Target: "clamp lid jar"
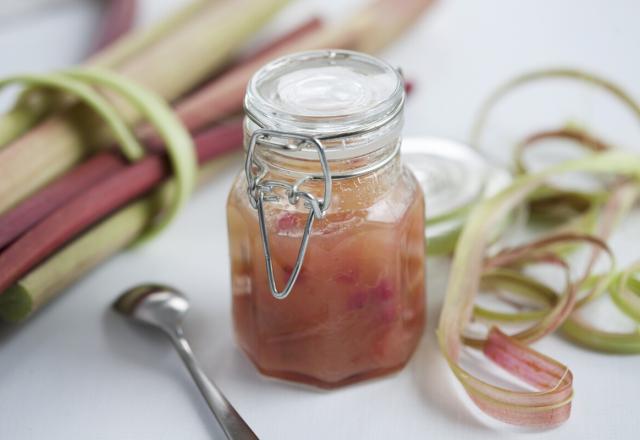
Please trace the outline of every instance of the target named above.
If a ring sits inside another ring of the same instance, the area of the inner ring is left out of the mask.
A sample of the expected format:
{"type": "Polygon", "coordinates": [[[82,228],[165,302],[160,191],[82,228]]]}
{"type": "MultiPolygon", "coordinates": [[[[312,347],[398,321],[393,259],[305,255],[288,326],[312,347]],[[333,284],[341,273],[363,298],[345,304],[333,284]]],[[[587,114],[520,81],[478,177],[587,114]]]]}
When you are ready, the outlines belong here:
{"type": "Polygon", "coordinates": [[[294,54],[271,62],[256,73],[248,86],[245,102],[245,144],[247,151],[244,171],[238,175],[228,199],[229,244],[231,257],[234,325],[239,344],[264,374],[326,387],[332,387],[397,370],[405,364],[418,342],[424,323],[424,199],[414,176],[401,164],[400,152],[404,88],[401,76],[391,65],[368,55],[353,52],[328,50],[294,54]]]}

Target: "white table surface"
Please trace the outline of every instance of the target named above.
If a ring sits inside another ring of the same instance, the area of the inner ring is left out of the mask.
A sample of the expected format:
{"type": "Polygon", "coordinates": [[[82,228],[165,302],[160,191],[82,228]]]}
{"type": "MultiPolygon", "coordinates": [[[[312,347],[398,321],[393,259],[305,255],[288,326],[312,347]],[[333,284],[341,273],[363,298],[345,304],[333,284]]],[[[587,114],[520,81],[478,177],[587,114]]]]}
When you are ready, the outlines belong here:
{"type": "MultiPolygon", "coordinates": [[[[150,280],[174,284],[188,293],[194,304],[185,328],[205,369],[263,439],[371,439],[508,438],[524,435],[535,438],[637,438],[640,427],[637,411],[640,357],[600,355],[577,347],[554,335],[540,342],[536,347],[568,364],[574,372],[576,395],[571,420],[556,430],[524,434],[513,428],[486,421],[468,402],[448,370],[435,344],[434,330],[446,282],[446,263],[429,260],[429,323],[416,355],[401,373],[385,379],[330,392],[316,392],[263,379],[233,343],[229,311],[230,298],[224,203],[231,179],[240,166],[240,158],[205,189],[196,195],[182,216],[162,236],[145,247],[121,254],[77,283],[20,329],[0,328],[0,439],[202,439],[223,437],[172,348],[160,334],[127,324],[107,308],[117,293],[134,284],[150,280]]],[[[635,96],[640,96],[640,66],[637,55],[640,44],[640,3],[635,0],[592,1],[580,0],[443,0],[409,33],[383,54],[416,81],[416,89],[407,106],[406,133],[467,138],[473,113],[491,88],[515,73],[543,65],[572,65],[594,69],[625,85],[635,96]]],[[[70,2],[51,10],[0,21],[0,74],[48,70],[78,61],[86,50],[98,16],[96,2],[70,2]]],[[[279,17],[279,23],[290,23],[323,8],[332,17],[361,3],[336,0],[301,0],[279,17]]],[[[612,241],[623,263],[638,257],[638,229],[631,227],[612,241]]],[[[140,22],[148,22],[183,3],[177,0],[144,0],[140,22]]],[[[613,124],[620,122],[594,107],[590,113],[613,124]]]]}

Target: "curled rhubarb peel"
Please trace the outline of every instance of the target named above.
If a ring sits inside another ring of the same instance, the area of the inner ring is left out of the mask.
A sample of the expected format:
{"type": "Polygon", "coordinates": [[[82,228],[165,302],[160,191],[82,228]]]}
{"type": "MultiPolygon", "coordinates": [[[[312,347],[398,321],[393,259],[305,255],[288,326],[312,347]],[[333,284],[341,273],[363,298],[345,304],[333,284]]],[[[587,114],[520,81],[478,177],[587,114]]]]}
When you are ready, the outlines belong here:
{"type": "MultiPolygon", "coordinates": [[[[605,184],[602,190],[585,192],[565,189],[546,184],[530,195],[527,205],[533,219],[560,223],[563,227],[565,222],[570,222],[569,228],[582,224],[583,232],[591,232],[600,209],[600,205],[605,201],[611,188],[605,184]]],[[[564,68],[537,69],[514,78],[498,88],[484,102],[473,125],[470,141],[473,146],[478,146],[491,111],[501,99],[517,89],[540,81],[558,79],[566,79],[585,83],[598,88],[608,93],[620,102],[635,116],[640,120],[640,106],[627,91],[610,81],[595,74],[576,69],[564,68]]],[[[561,128],[538,132],[527,137],[516,145],[514,152],[514,169],[516,174],[527,174],[529,170],[524,159],[524,152],[545,140],[556,139],[571,141],[589,153],[609,151],[614,148],[606,140],[594,135],[584,128],[569,124],[561,128]]]]}
{"type": "Polygon", "coordinates": [[[551,68],[545,69],[537,70],[520,75],[507,82],[495,90],[484,102],[473,125],[470,138],[471,146],[478,146],[489,115],[497,103],[507,95],[517,88],[527,85],[530,83],[557,78],[561,78],[579,81],[598,87],[608,92],[622,103],[636,116],[640,119],[640,105],[632,98],[630,94],[614,83],[597,75],[577,69],[565,68],[551,68]]]}
{"type": "MultiPolygon", "coordinates": [[[[496,290],[504,290],[517,297],[526,298],[529,302],[533,301],[537,307],[533,310],[509,312],[497,312],[478,305],[474,306],[473,315],[477,320],[494,325],[532,322],[537,321],[536,325],[511,337],[528,343],[549,333],[560,325],[563,332],[576,343],[601,351],[616,353],[640,353],[640,335],[638,331],[626,333],[604,331],[591,324],[579,315],[579,308],[608,292],[615,303],[623,312],[640,323],[640,282],[635,277],[640,271],[640,263],[636,263],[624,270],[616,273],[612,251],[597,238],[588,236],[558,237],[546,240],[549,246],[554,241],[584,241],[597,247],[608,255],[612,263],[609,271],[591,276],[591,261],[588,265],[584,275],[580,280],[573,282],[573,288],[578,296],[570,315],[561,320],[553,316],[553,311],[561,308],[561,302],[566,292],[558,291],[511,267],[496,267],[496,261],[488,263],[489,269],[483,274],[482,283],[496,290]],[[536,335],[528,341],[525,336],[536,335]]],[[[476,340],[465,337],[465,343],[477,347],[483,345],[476,340]]],[[[521,253],[521,257],[525,262],[530,257],[521,253]]],[[[501,256],[501,264],[508,262],[501,256]]]]}
{"type": "MultiPolygon", "coordinates": [[[[581,191],[564,189],[553,185],[547,184],[531,195],[528,204],[529,211],[534,219],[555,222],[562,222],[574,219],[584,213],[586,217],[593,212],[592,208],[606,198],[608,192],[606,188],[599,191],[581,191]]],[[[530,171],[524,159],[524,152],[539,144],[543,141],[552,139],[569,140],[589,153],[613,150],[607,143],[591,135],[585,130],[572,127],[566,127],[558,130],[544,131],[531,135],[516,145],[514,156],[514,165],[516,174],[520,175],[529,173],[530,171]]]]}
{"type": "Polygon", "coordinates": [[[574,342],[590,349],[607,353],[622,354],[640,354],[640,329],[638,328],[630,332],[615,332],[599,329],[582,317],[574,313],[567,320],[563,325],[561,329],[564,335],[574,342]]]}
{"type": "MultiPolygon", "coordinates": [[[[602,248],[609,257],[611,264],[609,273],[613,273],[615,266],[615,260],[612,253],[605,243],[594,237],[566,234],[546,238],[514,249],[505,251],[494,258],[501,260],[501,266],[507,268],[515,266],[521,269],[531,264],[551,264],[559,267],[563,272],[566,287],[558,293],[544,284],[531,282],[531,278],[517,272],[507,272],[501,274],[501,279],[494,280],[494,283],[508,281],[513,286],[519,284],[521,286],[515,292],[529,294],[535,297],[546,299],[553,298],[549,308],[539,315],[536,323],[526,329],[510,336],[521,342],[528,344],[536,341],[558,329],[573,310],[577,302],[577,292],[590,272],[590,266],[586,270],[585,275],[575,282],[571,281],[570,264],[552,250],[557,244],[565,242],[584,242],[602,248]]],[[[605,278],[592,286],[589,296],[596,296],[604,291],[608,282],[605,278]]],[[[491,267],[494,263],[488,263],[491,267]]]]}
{"type": "MultiPolygon", "coordinates": [[[[633,179],[640,179],[640,156],[619,152],[601,152],[580,159],[559,164],[535,174],[522,175],[515,180],[512,185],[495,196],[476,205],[471,212],[456,247],[450,277],[438,328],[438,338],[441,349],[453,371],[476,404],[486,413],[504,422],[535,427],[553,426],[569,418],[572,393],[572,374],[564,365],[539,353],[514,337],[508,336],[494,326],[482,347],[485,355],[508,371],[536,387],[537,391],[516,391],[484,382],[463,369],[458,363],[459,354],[464,342],[464,334],[474,312],[474,301],[486,268],[487,238],[495,227],[509,215],[511,211],[526,201],[531,194],[547,183],[549,178],[565,173],[576,172],[623,175],[633,179]]],[[[566,316],[566,306],[561,309],[550,306],[547,316],[554,310],[560,310],[547,325],[555,327],[564,325],[558,317],[566,316]]],[[[557,259],[546,250],[537,249],[537,257],[559,264],[557,259]]],[[[524,259],[531,257],[533,250],[521,251],[524,259]]],[[[509,260],[503,263],[515,263],[516,258],[512,252],[509,260]]],[[[572,314],[563,321],[570,322],[572,314]]],[[[597,243],[599,239],[593,238],[590,242],[597,243]]],[[[497,265],[499,260],[494,259],[492,264],[497,265]]],[[[596,290],[602,290],[603,281],[596,290]]],[[[568,293],[559,298],[568,298],[568,293]]],[[[536,338],[523,338],[528,341],[536,338]]]]}
{"type": "MultiPolygon", "coordinates": [[[[607,331],[599,329],[577,313],[573,313],[564,325],[562,329],[565,335],[575,342],[595,350],[612,353],[627,354],[640,354],[640,324],[634,331],[626,332],[619,332],[607,331]]],[[[609,282],[607,289],[614,304],[627,316],[640,323],[640,281],[637,277],[640,273],[640,261],[617,273],[609,282]]]]}
{"type": "MultiPolygon", "coordinates": [[[[585,191],[569,190],[545,184],[529,196],[527,202],[528,213],[532,219],[548,223],[559,224],[556,231],[561,232],[568,230],[573,231],[593,232],[603,204],[609,196],[609,189],[606,188],[600,191],[585,191]]],[[[613,148],[603,141],[589,134],[585,130],[572,127],[567,127],[562,129],[545,131],[533,134],[517,144],[514,155],[515,175],[522,175],[530,172],[524,161],[524,152],[542,141],[550,139],[562,139],[571,140],[590,153],[608,151],[613,148]]],[[[427,250],[430,255],[434,255],[451,253],[459,236],[459,230],[455,230],[448,234],[437,239],[427,250]]],[[[470,210],[471,206],[465,206],[426,221],[427,228],[431,226],[442,222],[457,221],[463,223],[470,210]]],[[[497,236],[505,228],[496,228],[497,236]]],[[[508,219],[502,226],[510,224],[508,219]]]]}
{"type": "MultiPolygon", "coordinates": [[[[556,307],[561,293],[539,282],[535,278],[516,272],[500,270],[494,270],[486,274],[489,280],[497,286],[506,286],[510,293],[536,302],[536,310],[526,311],[498,312],[476,305],[473,312],[474,318],[491,325],[522,323],[537,321],[544,318],[552,308],[556,307]]],[[[591,349],[604,352],[622,354],[635,354],[640,353],[640,330],[623,333],[603,330],[598,328],[579,315],[579,309],[585,302],[577,304],[573,311],[562,324],[560,328],[561,332],[573,342],[591,349]]],[[[611,273],[592,275],[580,286],[576,286],[577,294],[585,299],[592,300],[599,296],[603,291],[608,292],[613,299],[622,275],[632,268],[612,275],[611,273]],[[598,284],[602,290],[592,290],[598,284]]]]}

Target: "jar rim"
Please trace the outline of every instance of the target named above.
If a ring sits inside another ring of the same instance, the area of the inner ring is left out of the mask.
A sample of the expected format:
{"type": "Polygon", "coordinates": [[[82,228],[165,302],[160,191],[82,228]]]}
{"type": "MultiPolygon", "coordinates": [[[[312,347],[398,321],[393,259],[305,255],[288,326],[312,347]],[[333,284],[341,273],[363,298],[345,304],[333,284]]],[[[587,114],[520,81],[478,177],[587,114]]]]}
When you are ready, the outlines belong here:
{"type": "Polygon", "coordinates": [[[319,139],[332,139],[362,134],[382,127],[394,120],[401,113],[405,98],[404,83],[401,73],[387,62],[367,54],[352,51],[328,49],[293,53],[271,61],[256,72],[249,82],[244,101],[245,115],[259,127],[311,135],[319,139]]]}

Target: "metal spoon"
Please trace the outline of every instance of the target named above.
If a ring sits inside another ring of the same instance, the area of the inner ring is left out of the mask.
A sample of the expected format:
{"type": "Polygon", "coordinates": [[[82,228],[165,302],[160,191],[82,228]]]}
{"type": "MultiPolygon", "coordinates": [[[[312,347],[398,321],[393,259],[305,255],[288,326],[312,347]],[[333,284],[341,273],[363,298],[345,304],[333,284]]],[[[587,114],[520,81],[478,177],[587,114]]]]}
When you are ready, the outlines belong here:
{"type": "Polygon", "coordinates": [[[164,331],[170,338],[196,383],[207,403],[229,440],[252,440],[258,438],[220,391],[206,376],[197,362],[181,327],[182,320],[189,307],[188,299],[180,292],[167,286],[147,284],[132,288],[120,295],[113,306],[116,311],[136,321],[151,325],[164,331]]]}

